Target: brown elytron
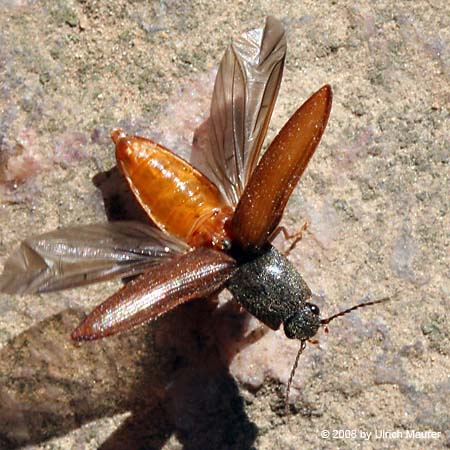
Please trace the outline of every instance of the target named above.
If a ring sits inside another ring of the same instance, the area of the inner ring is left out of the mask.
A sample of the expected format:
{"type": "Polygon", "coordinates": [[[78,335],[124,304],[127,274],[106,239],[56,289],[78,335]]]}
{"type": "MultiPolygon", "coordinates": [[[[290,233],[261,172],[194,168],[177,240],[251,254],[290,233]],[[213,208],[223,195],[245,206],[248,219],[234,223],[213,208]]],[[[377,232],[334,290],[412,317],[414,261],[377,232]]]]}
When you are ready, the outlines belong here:
{"type": "Polygon", "coordinates": [[[229,277],[235,269],[235,261],[224,253],[203,248],[196,252],[189,252],[178,256],[159,266],[144,272],[141,276],[130,282],[93,310],[86,319],[72,334],[72,338],[76,340],[82,339],[86,336],[96,339],[132,329],[143,322],[156,318],[189,299],[201,297],[220,287],[229,277]]]}
{"type": "Polygon", "coordinates": [[[280,221],[286,204],[291,194],[319,143],[326,126],[331,109],[332,97],[332,91],[330,85],[325,85],[308,99],[293,115],[285,125],[270,145],[254,172],[241,197],[233,218],[233,233],[243,249],[260,248],[269,240],[270,236],[280,221]]]}
{"type": "Polygon", "coordinates": [[[120,129],[112,130],[111,136],[116,145],[116,157],[118,165],[135,197],[153,222],[162,230],[181,239],[193,247],[209,246],[221,249],[230,237],[225,229],[225,225],[232,217],[232,210],[219,190],[208,178],[172,152],[160,145],[146,138],[126,136],[120,129]]]}

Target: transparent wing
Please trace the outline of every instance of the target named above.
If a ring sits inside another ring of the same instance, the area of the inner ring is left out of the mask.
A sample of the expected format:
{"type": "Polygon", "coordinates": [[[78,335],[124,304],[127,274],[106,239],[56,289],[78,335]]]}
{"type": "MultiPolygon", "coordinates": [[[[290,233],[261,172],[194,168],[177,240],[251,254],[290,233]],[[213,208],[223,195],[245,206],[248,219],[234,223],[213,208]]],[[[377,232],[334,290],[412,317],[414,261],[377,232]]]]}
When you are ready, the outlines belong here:
{"type": "Polygon", "coordinates": [[[140,273],[162,260],[170,258],[189,249],[185,244],[155,228],[138,222],[128,222],[127,221],[72,227],[54,231],[26,239],[6,261],[3,272],[0,276],[0,292],[27,294],[59,290],[109,279],[118,276],[128,276],[140,273]]]}
{"type": "Polygon", "coordinates": [[[195,298],[205,297],[218,290],[233,273],[236,267],[236,262],[224,253],[205,248],[198,248],[190,252],[176,257],[157,268],[151,268],[125,286],[94,309],[72,334],[72,338],[76,340],[91,340],[130,330],[160,316],[180,304],[195,298]]]}
{"type": "Polygon", "coordinates": [[[209,135],[210,147],[204,156],[216,182],[226,195],[232,205],[236,205],[256,165],[271,116],[281,81],[286,51],[286,40],[283,26],[279,20],[268,16],[264,29],[255,29],[245,33],[233,42],[226,51],[220,64],[214,88],[209,125],[209,135]]]}

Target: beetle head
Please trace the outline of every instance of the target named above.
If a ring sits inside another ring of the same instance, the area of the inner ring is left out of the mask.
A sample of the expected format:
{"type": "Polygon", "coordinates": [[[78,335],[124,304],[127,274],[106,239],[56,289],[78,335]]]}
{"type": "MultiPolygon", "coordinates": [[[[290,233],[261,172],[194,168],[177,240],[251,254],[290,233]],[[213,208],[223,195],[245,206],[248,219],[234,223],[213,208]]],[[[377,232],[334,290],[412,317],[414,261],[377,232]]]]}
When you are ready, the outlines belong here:
{"type": "Polygon", "coordinates": [[[319,308],[315,305],[310,303],[304,303],[302,307],[294,314],[285,321],[284,326],[284,331],[287,337],[291,339],[297,339],[305,341],[313,337],[317,332],[321,324],[319,308]]]}

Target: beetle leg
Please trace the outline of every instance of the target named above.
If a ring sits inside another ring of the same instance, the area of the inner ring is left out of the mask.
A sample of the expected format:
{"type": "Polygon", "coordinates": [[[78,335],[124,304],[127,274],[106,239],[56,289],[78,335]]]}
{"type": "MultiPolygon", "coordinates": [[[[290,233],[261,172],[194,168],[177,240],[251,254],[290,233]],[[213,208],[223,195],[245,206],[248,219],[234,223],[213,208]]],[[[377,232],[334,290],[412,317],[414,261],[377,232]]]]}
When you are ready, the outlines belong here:
{"type": "Polygon", "coordinates": [[[281,233],[283,233],[285,239],[289,241],[292,240],[288,248],[282,254],[287,257],[296,246],[298,242],[302,239],[303,234],[308,228],[310,224],[308,221],[305,221],[298,231],[290,235],[289,232],[284,226],[278,226],[270,236],[269,241],[271,242],[281,233]]]}
{"type": "Polygon", "coordinates": [[[244,337],[240,343],[240,349],[244,348],[255,343],[265,336],[270,330],[270,328],[263,324],[261,324],[256,328],[254,329],[244,337]]]}

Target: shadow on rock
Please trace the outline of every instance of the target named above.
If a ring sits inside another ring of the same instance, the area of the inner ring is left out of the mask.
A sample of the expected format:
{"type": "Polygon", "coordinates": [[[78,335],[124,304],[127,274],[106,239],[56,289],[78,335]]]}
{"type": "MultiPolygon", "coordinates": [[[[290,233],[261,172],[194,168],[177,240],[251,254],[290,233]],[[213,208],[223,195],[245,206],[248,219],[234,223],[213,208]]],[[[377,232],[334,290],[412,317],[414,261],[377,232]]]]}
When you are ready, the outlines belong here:
{"type": "Polygon", "coordinates": [[[126,181],[116,165],[113,168],[107,171],[99,173],[93,177],[93,183],[100,191],[102,195],[106,214],[110,221],[123,220],[134,220],[149,224],[149,219],[144,211],[134,197],[126,181]]]}
{"type": "MultiPolygon", "coordinates": [[[[210,300],[199,300],[183,306],[150,325],[128,334],[96,342],[75,344],[70,341],[69,333],[83,316],[79,311],[67,310],[40,323],[15,338],[0,353],[0,447],[6,450],[39,443],[57,436],[62,436],[93,420],[126,412],[132,413],[100,448],[104,450],[124,448],[143,449],[160,449],[173,433],[186,449],[207,448],[229,448],[250,449],[256,437],[256,428],[246,416],[238,387],[228,371],[228,353],[221,348],[223,342],[216,332],[220,332],[221,313],[210,300]]],[[[230,321],[229,311],[224,308],[223,312],[230,321]]]]}

